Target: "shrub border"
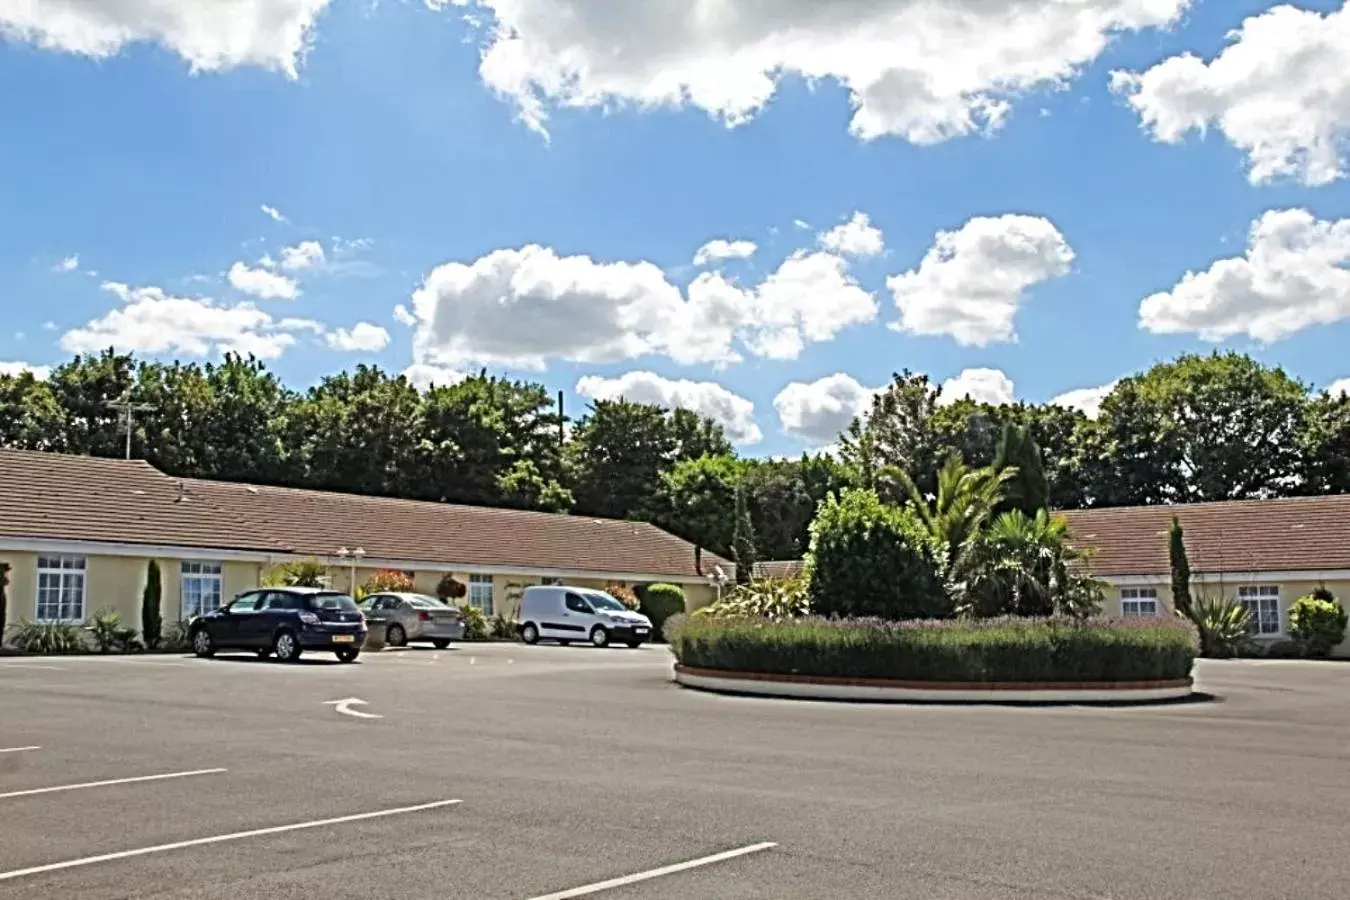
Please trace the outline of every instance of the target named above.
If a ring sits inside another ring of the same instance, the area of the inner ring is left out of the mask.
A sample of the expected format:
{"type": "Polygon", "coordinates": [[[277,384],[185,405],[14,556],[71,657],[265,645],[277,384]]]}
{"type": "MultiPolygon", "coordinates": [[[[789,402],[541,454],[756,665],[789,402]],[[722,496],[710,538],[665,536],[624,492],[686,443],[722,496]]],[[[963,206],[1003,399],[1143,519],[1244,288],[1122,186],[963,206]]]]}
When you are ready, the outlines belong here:
{"type": "Polygon", "coordinates": [[[675,681],[685,687],[719,693],[746,694],[782,698],[910,703],[920,702],[1029,703],[1135,703],[1186,699],[1192,694],[1194,681],[1191,677],[1176,680],[1117,682],[935,682],[882,679],[777,674],[696,668],[675,663],[675,681]]]}

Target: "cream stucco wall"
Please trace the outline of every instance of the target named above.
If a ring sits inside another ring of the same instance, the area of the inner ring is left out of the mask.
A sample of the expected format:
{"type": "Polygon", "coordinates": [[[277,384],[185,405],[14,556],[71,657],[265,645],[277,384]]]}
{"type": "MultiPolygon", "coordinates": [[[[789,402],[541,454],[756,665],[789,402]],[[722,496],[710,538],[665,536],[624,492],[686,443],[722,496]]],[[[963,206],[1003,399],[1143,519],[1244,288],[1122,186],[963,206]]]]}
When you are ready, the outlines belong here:
{"type": "Polygon", "coordinates": [[[18,624],[22,618],[33,618],[36,602],[37,554],[0,551],[0,562],[8,563],[11,568],[9,585],[6,591],[7,602],[3,625],[6,632],[10,626],[18,624]]]}

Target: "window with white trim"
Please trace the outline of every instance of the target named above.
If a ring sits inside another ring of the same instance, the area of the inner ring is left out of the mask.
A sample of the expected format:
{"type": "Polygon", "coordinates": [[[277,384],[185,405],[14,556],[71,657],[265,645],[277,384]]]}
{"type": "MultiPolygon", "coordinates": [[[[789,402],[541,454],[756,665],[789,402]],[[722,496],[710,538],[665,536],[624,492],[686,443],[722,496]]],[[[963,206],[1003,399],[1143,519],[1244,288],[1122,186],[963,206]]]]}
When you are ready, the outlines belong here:
{"type": "Polygon", "coordinates": [[[1146,617],[1158,615],[1159,610],[1156,588],[1120,588],[1120,596],[1122,613],[1123,617],[1146,617]]]}
{"type": "Polygon", "coordinates": [[[1276,585],[1239,586],[1237,598],[1238,603],[1248,609],[1250,616],[1248,632],[1255,636],[1277,635],[1282,633],[1280,606],[1280,588],[1276,585]]]}
{"type": "Polygon", "coordinates": [[[220,608],[222,604],[223,584],[223,565],[217,562],[183,561],[181,565],[181,600],[182,620],[188,620],[195,616],[202,615],[220,608]]]}
{"type": "Polygon", "coordinates": [[[493,595],[493,577],[489,575],[480,575],[470,574],[469,578],[468,593],[469,605],[480,610],[487,616],[493,615],[494,600],[493,595]]]}
{"type": "Polygon", "coordinates": [[[83,621],[85,617],[86,569],[86,559],[81,556],[53,556],[38,557],[38,587],[36,609],[36,621],[43,623],[66,623],[83,621]]]}

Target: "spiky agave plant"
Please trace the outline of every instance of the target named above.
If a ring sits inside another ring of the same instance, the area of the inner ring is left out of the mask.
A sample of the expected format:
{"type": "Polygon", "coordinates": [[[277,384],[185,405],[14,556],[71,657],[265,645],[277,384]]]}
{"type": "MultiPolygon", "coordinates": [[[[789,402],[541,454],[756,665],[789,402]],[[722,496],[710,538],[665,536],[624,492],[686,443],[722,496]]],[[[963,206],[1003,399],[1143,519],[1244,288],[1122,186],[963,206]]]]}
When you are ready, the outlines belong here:
{"type": "Polygon", "coordinates": [[[1251,618],[1249,609],[1235,600],[1218,595],[1199,596],[1192,600],[1192,620],[1198,629],[1201,646],[1201,655],[1206,658],[1232,658],[1240,655],[1249,648],[1251,618]]]}

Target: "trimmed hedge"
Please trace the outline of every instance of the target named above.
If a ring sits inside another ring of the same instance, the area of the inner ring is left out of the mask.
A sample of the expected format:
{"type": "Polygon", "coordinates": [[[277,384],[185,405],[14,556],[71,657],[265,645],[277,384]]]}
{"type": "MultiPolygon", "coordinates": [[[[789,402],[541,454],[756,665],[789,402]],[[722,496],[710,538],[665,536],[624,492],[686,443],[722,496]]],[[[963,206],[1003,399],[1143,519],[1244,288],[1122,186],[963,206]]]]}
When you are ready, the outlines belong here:
{"type": "Polygon", "coordinates": [[[652,634],[655,639],[661,639],[665,623],[672,617],[685,612],[685,593],[679,586],[666,583],[653,583],[639,589],[638,594],[640,601],[639,611],[648,617],[652,624],[652,634]]]}
{"type": "Polygon", "coordinates": [[[665,629],[673,652],[680,664],[698,668],[761,673],[947,682],[1108,682],[1174,680],[1188,677],[1198,652],[1197,634],[1191,624],[1173,616],[1150,619],[1094,619],[1081,623],[1063,619],[1003,619],[887,622],[879,620],[832,620],[812,618],[774,623],[759,619],[716,619],[704,617],[677,617],[665,629]]]}

